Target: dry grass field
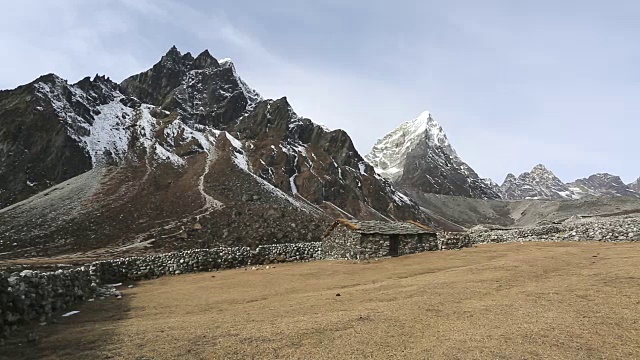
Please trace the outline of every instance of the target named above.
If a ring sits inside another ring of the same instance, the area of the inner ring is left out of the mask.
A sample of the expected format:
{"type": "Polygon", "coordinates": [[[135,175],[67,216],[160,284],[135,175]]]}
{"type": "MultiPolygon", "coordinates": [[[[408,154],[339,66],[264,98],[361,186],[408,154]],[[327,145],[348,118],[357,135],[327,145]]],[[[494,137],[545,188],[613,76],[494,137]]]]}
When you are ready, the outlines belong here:
{"type": "Polygon", "coordinates": [[[18,345],[15,339],[2,350],[5,358],[142,359],[339,359],[347,358],[412,359],[505,359],[538,358],[553,359],[640,358],[640,244],[574,243],[526,243],[517,244],[484,245],[460,251],[431,252],[364,263],[329,261],[278,265],[272,269],[255,271],[242,269],[163,278],[144,282],[124,291],[124,299],[96,301],[79,307],[80,313],[52,325],[36,328],[40,338],[37,346],[18,345]]]}

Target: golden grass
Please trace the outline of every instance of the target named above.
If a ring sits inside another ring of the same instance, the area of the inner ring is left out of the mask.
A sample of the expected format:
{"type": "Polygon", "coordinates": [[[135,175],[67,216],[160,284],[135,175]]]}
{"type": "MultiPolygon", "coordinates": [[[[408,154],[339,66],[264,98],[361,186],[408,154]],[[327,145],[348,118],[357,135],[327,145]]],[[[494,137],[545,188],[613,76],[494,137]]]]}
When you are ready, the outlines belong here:
{"type": "Polygon", "coordinates": [[[16,346],[6,348],[12,354],[29,354],[43,358],[189,359],[287,359],[397,358],[434,359],[481,359],[545,358],[549,359],[640,358],[640,244],[572,243],[527,243],[517,244],[484,245],[460,251],[431,252],[364,263],[329,261],[280,265],[273,269],[254,271],[237,270],[170,277],[144,282],[125,292],[125,300],[96,301],[80,308],[82,313],[41,329],[41,343],[30,351],[16,346]]]}

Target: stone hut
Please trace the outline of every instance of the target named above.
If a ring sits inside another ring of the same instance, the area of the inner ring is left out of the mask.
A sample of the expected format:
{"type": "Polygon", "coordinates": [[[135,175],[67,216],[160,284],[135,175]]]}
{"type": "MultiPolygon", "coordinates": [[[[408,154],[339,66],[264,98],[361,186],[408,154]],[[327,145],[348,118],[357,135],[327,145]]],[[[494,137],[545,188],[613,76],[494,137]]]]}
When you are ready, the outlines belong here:
{"type": "Polygon", "coordinates": [[[323,239],[322,250],[326,259],[364,259],[387,256],[396,256],[431,250],[439,250],[438,241],[436,232],[428,226],[415,222],[358,221],[354,220],[339,219],[329,228],[323,239]]]}

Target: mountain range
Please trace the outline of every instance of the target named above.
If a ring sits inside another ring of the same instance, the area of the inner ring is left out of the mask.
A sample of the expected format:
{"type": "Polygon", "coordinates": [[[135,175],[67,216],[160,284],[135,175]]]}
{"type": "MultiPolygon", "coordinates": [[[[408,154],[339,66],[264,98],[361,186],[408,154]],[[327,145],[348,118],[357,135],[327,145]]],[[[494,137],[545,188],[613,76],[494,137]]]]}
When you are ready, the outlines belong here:
{"type": "Polygon", "coordinates": [[[231,245],[255,246],[270,243],[320,241],[327,224],[337,217],[387,221],[414,220],[436,227],[448,228],[449,221],[429,211],[438,204],[421,202],[424,194],[441,194],[491,201],[525,199],[573,199],[603,195],[638,197],[640,180],[626,186],[618,177],[600,173],[566,185],[542,165],[517,177],[509,174],[502,185],[481,177],[458,156],[440,125],[428,111],[403,124],[379,140],[368,155],[362,157],[345,130],[331,130],[297,114],[286,99],[265,99],[240,78],[231,59],[216,60],[207,50],[196,56],[181,53],[174,45],[152,68],[117,83],[102,74],[73,83],[49,73],[15,89],[0,91],[0,257],[31,257],[78,253],[93,257],[231,245]]]}
{"type": "Polygon", "coordinates": [[[400,189],[414,197],[421,193],[429,193],[467,197],[481,199],[496,199],[513,200],[536,199],[540,200],[547,199],[559,200],[566,199],[578,199],[590,196],[626,196],[640,198],[639,185],[640,180],[630,184],[624,184],[620,177],[605,173],[596,174],[565,184],[551,171],[541,164],[537,165],[530,171],[518,175],[508,174],[502,184],[498,185],[490,179],[481,179],[474,170],[459,157],[451,145],[442,127],[426,110],[416,118],[402,124],[377,141],[370,153],[364,157],[377,171],[400,189]]]}

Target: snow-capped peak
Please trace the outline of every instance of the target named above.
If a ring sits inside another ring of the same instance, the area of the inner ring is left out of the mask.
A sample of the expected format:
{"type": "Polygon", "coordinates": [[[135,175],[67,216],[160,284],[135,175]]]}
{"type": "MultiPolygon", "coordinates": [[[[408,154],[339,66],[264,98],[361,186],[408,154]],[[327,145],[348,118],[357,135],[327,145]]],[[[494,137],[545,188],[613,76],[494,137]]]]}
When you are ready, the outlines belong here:
{"type": "Polygon", "coordinates": [[[445,146],[449,146],[449,142],[445,133],[442,127],[438,122],[434,120],[429,111],[424,111],[416,118],[402,125],[406,125],[406,130],[417,135],[425,134],[427,141],[434,145],[445,146]]]}
{"type": "Polygon", "coordinates": [[[457,158],[455,152],[451,147],[444,131],[440,124],[434,120],[429,111],[424,111],[417,117],[411,120],[405,122],[378,141],[366,158],[379,174],[393,181],[397,180],[402,174],[405,160],[408,153],[415,149],[420,144],[425,142],[430,145],[439,147],[446,149],[445,152],[457,158]]]}
{"type": "Polygon", "coordinates": [[[382,176],[404,187],[424,192],[492,199],[500,198],[500,194],[497,190],[497,185],[482,179],[465,163],[461,160],[450,144],[445,132],[441,125],[435,120],[429,111],[425,111],[413,119],[403,123],[376,143],[372,150],[365,158],[375,169],[382,176]]]}

